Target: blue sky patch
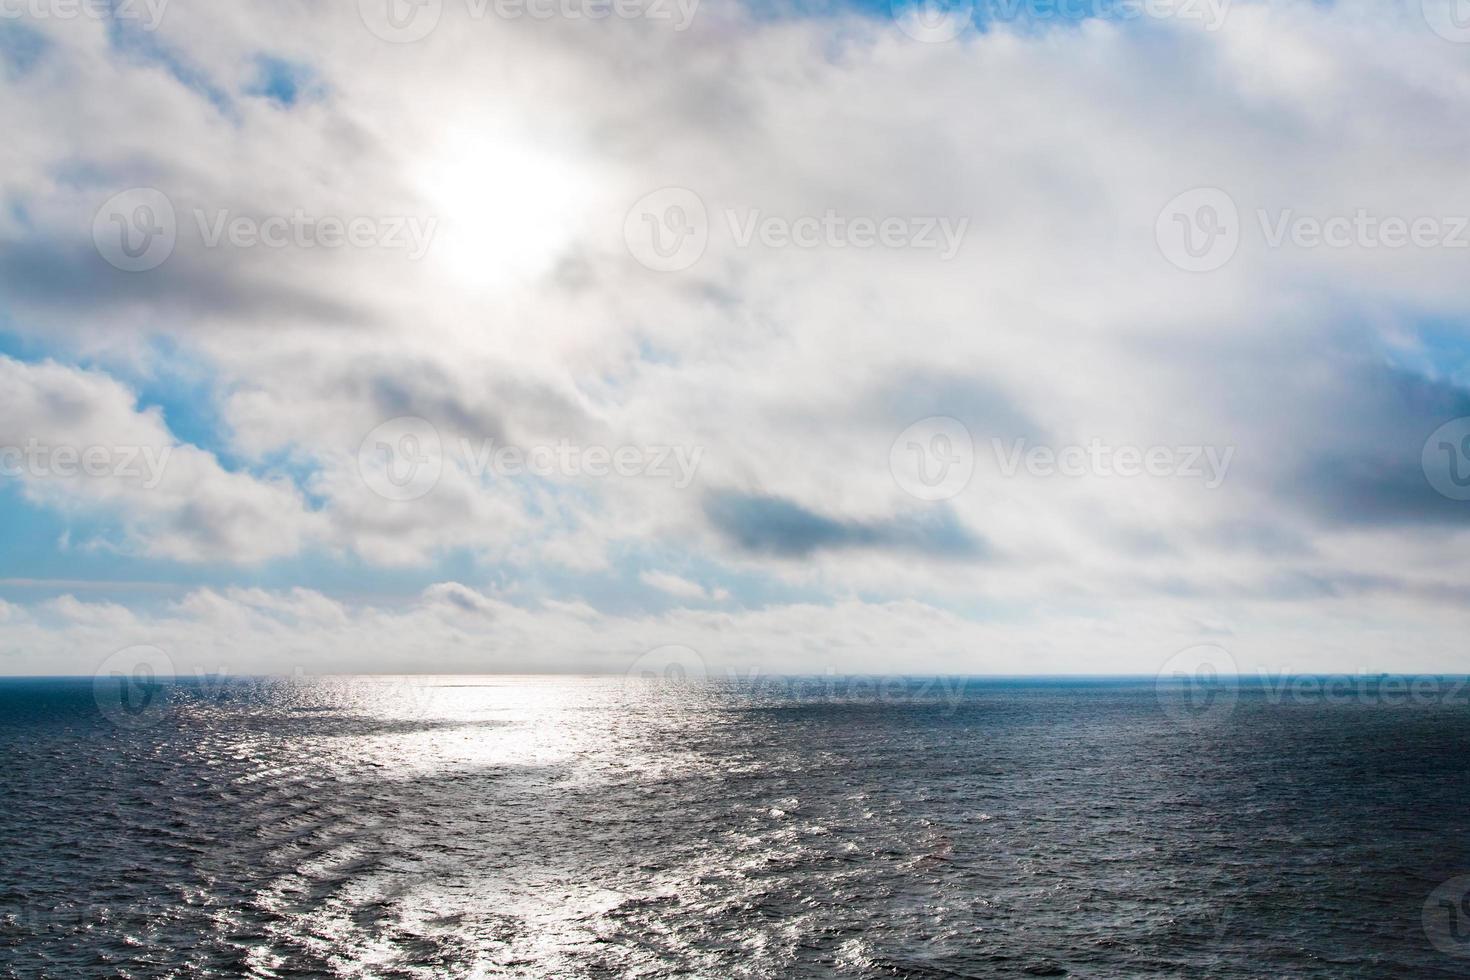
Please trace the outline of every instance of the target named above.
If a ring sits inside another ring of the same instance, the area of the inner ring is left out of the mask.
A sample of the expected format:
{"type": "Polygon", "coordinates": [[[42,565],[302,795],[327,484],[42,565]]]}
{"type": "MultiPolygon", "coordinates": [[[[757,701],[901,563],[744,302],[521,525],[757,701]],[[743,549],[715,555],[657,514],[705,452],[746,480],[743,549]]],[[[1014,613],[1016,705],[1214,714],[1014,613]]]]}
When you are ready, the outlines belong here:
{"type": "Polygon", "coordinates": [[[324,87],[311,67],[269,55],[261,55],[256,58],[257,80],[245,91],[250,95],[266,98],[284,107],[291,107],[303,100],[316,100],[324,94],[324,87]]]}

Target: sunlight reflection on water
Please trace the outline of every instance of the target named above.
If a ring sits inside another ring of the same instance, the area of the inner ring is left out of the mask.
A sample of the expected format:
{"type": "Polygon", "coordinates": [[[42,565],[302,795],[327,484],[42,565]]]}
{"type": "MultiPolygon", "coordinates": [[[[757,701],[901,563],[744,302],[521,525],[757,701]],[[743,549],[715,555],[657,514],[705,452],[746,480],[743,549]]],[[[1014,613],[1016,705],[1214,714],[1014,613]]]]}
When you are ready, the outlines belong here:
{"type": "Polygon", "coordinates": [[[1443,829],[1460,818],[1467,782],[1464,708],[1405,711],[1370,705],[1347,712],[1267,704],[1245,692],[1225,729],[1206,734],[1174,725],[1146,687],[973,686],[959,702],[919,695],[887,703],[724,687],[571,677],[289,679],[171,690],[155,725],[114,725],[82,685],[59,681],[1,695],[0,739],[9,761],[2,795],[15,844],[1,858],[11,976],[52,975],[467,977],[1012,975],[1065,969],[1091,976],[1134,976],[1208,962],[1212,976],[1339,974],[1354,955],[1412,973],[1436,954],[1415,930],[1424,895],[1465,852],[1443,829]],[[1394,795],[1353,777],[1363,770],[1395,773],[1394,795]]]}

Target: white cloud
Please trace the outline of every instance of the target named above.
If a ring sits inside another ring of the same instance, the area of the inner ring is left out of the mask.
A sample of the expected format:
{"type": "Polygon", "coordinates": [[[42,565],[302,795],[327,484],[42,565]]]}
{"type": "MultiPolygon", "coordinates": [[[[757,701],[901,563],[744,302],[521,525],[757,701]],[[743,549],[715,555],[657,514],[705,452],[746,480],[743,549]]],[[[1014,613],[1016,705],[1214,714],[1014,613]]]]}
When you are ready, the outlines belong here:
{"type": "Polygon", "coordinates": [[[131,391],[107,375],[52,363],[26,364],[0,356],[0,465],[30,499],[65,510],[116,512],[126,531],[120,546],[144,555],[190,561],[224,561],[250,563],[295,554],[313,531],[317,519],[307,511],[300,493],[285,478],[263,479],[225,470],[213,454],[174,439],[158,409],[138,410],[131,391]]]}
{"type": "Polygon", "coordinates": [[[670,573],[655,571],[646,571],[640,574],[640,579],[644,584],[678,598],[723,601],[729,598],[728,590],[721,589],[710,589],[697,583],[670,573]]]}

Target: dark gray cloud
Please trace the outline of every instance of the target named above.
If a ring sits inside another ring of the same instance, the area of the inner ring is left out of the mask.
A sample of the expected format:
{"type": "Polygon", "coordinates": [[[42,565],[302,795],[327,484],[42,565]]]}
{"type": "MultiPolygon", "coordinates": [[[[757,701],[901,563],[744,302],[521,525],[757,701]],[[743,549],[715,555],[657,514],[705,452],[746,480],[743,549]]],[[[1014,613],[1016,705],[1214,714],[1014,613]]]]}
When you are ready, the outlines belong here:
{"type": "Polygon", "coordinates": [[[705,514],[717,530],[745,551],[792,558],[807,557],[819,551],[861,549],[908,552],[940,558],[971,559],[986,557],[990,549],[982,539],[959,523],[950,508],[938,507],[915,515],[876,520],[845,519],[820,515],[794,502],[778,497],[726,491],[709,495],[705,502],[705,514]]]}
{"type": "Polygon", "coordinates": [[[1281,499],[1292,501],[1321,520],[1334,524],[1374,526],[1470,524],[1470,505],[1443,496],[1432,487],[1426,475],[1423,454],[1426,439],[1445,422],[1470,415],[1470,393],[1451,384],[1383,365],[1349,375],[1334,404],[1337,411],[1323,420],[1321,429],[1303,429],[1296,453],[1282,452],[1283,459],[1300,458],[1301,463],[1286,468],[1280,487],[1281,499]]]}
{"type": "Polygon", "coordinates": [[[312,287],[274,280],[257,280],[224,261],[208,262],[182,248],[162,266],[146,273],[130,273],[111,268],[91,245],[58,243],[38,238],[0,245],[0,281],[6,300],[23,316],[71,316],[83,321],[95,320],[102,309],[114,316],[121,311],[139,312],[155,319],[165,315],[187,322],[219,315],[233,316],[241,323],[275,323],[279,318],[325,326],[372,326],[383,322],[379,312],[312,287]]]}

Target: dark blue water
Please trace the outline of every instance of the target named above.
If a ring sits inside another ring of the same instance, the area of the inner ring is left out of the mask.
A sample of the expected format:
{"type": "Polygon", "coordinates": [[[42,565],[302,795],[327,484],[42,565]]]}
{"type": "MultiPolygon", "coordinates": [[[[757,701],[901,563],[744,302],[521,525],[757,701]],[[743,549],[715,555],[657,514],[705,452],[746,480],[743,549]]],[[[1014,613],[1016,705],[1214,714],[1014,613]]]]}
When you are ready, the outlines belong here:
{"type": "Polygon", "coordinates": [[[1219,704],[1172,703],[1149,682],[917,682],[850,688],[829,680],[804,686],[626,685],[613,679],[438,678],[411,680],[322,679],[107,691],[88,681],[0,681],[0,977],[1003,977],[1020,976],[1403,977],[1470,976],[1470,817],[1470,704],[1450,682],[1391,698],[1370,687],[1334,697],[1249,684],[1219,704]]]}

